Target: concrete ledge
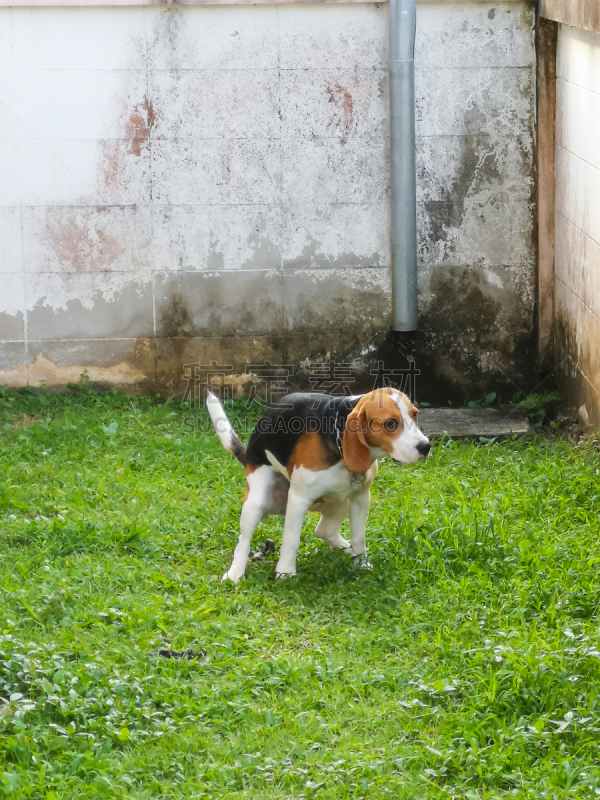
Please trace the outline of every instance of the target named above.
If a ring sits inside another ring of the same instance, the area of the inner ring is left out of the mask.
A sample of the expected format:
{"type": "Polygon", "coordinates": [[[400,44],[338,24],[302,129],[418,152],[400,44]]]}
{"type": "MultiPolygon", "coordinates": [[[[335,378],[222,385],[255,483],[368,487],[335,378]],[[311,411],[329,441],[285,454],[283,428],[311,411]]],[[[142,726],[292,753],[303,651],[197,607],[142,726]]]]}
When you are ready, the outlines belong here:
{"type": "Polygon", "coordinates": [[[538,0],[538,7],[539,15],[551,20],[582,29],[600,33],[600,3],[596,0],[538,0]]]}
{"type": "MultiPolygon", "coordinates": [[[[12,0],[1,4],[0,8],[23,7],[69,7],[152,6],[175,7],[188,5],[192,6],[201,5],[280,5],[303,4],[373,4],[386,3],[388,0],[233,0],[178,0],[171,1],[166,0],[12,0]]],[[[489,0],[418,0],[419,4],[426,4],[437,3],[457,6],[474,3],[489,4],[489,0]]],[[[503,0],[502,5],[528,2],[528,0],[503,0]]]]}
{"type": "Polygon", "coordinates": [[[507,437],[513,435],[522,436],[532,431],[526,415],[520,410],[474,409],[456,408],[425,408],[420,411],[419,416],[420,425],[427,436],[441,436],[446,433],[453,438],[490,438],[507,437]]]}

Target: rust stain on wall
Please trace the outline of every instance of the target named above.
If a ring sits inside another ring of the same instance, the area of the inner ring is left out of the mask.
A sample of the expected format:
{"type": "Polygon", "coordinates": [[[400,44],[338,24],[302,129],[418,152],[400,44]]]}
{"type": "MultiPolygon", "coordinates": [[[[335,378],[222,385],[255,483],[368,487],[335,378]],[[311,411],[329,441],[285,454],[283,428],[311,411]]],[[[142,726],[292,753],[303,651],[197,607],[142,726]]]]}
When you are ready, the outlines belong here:
{"type": "Polygon", "coordinates": [[[372,129],[373,125],[378,123],[380,108],[378,103],[385,90],[385,80],[374,81],[371,73],[367,73],[363,70],[356,69],[352,74],[339,74],[337,78],[328,80],[324,87],[324,92],[329,108],[327,113],[329,118],[328,127],[336,129],[343,135],[355,134],[364,127],[372,129]]]}
{"type": "Polygon", "coordinates": [[[86,228],[80,225],[73,214],[57,222],[49,221],[45,224],[49,244],[59,259],[70,264],[75,271],[105,271],[124,253],[124,249],[120,242],[96,225],[86,228]]]}
{"type": "MultiPolygon", "coordinates": [[[[156,116],[152,102],[146,96],[143,101],[135,105],[126,121],[124,135],[125,139],[129,141],[129,154],[139,157],[142,153],[142,149],[150,136],[150,132],[156,121],[156,116]]],[[[101,175],[104,186],[109,187],[117,184],[125,169],[124,154],[120,141],[108,140],[101,140],[100,147],[102,155],[101,164],[102,170],[101,175]]]]}
{"type": "Polygon", "coordinates": [[[143,102],[136,104],[128,119],[125,130],[125,137],[130,140],[130,153],[136,156],[140,156],[142,147],[149,137],[151,130],[155,123],[156,118],[152,102],[145,97],[143,102]]]}
{"type": "Polygon", "coordinates": [[[118,147],[118,143],[110,140],[103,140],[100,145],[102,156],[102,176],[104,185],[108,187],[116,183],[122,170],[120,154],[118,147]]]}
{"type": "Polygon", "coordinates": [[[338,81],[326,87],[325,91],[329,98],[329,102],[335,106],[337,118],[335,122],[336,127],[343,127],[346,132],[352,127],[354,111],[354,100],[352,94],[349,89],[343,86],[338,81]]]}

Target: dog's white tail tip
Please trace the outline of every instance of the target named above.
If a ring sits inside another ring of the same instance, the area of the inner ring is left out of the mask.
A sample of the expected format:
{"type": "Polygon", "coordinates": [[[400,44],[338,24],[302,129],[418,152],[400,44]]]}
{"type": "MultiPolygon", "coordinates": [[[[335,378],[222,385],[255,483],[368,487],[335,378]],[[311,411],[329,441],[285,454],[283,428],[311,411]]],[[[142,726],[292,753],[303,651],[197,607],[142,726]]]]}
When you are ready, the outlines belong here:
{"type": "Polygon", "coordinates": [[[241,463],[245,465],[245,451],[246,449],[234,431],[230,423],[218,397],[209,390],[207,392],[206,405],[215,430],[224,448],[238,459],[241,463]]]}

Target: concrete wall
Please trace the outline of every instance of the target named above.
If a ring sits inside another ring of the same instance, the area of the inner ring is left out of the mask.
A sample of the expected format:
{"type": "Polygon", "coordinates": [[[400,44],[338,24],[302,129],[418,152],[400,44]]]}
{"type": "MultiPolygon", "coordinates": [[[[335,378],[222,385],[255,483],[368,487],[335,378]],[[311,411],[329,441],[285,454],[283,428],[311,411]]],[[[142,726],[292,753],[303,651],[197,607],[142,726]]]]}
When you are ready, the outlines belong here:
{"type": "Polygon", "coordinates": [[[406,366],[405,355],[416,356],[426,386],[443,391],[503,384],[525,388],[534,358],[535,257],[534,158],[535,68],[532,4],[525,2],[444,2],[419,4],[416,52],[420,329],[418,335],[391,335],[388,159],[387,5],[381,4],[210,7],[0,8],[0,305],[0,382],[11,385],[65,383],[87,369],[92,380],[180,391],[182,364],[215,360],[241,373],[246,362],[303,363],[323,357],[354,358],[367,367],[380,358],[406,366]]]}
{"type": "Polygon", "coordinates": [[[563,23],[567,25],[581,29],[600,33],[600,4],[595,0],[538,0],[538,11],[539,15],[550,20],[563,23]]]}
{"type": "Polygon", "coordinates": [[[564,398],[577,408],[582,424],[600,424],[600,34],[563,25],[559,26],[557,61],[556,169],[555,260],[555,302],[556,360],[564,398]]]}

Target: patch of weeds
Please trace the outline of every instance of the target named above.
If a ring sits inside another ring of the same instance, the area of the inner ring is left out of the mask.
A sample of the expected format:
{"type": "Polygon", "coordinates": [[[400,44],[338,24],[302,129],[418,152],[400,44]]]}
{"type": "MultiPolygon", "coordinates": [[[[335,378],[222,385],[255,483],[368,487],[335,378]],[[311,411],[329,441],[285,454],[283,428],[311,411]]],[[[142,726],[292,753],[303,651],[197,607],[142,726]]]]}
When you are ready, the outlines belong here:
{"type": "Polygon", "coordinates": [[[498,398],[496,392],[492,392],[483,396],[478,400],[468,400],[466,403],[466,407],[474,409],[482,409],[491,407],[495,403],[498,398]]]}
{"type": "Polygon", "coordinates": [[[543,395],[534,393],[529,395],[524,395],[520,392],[516,392],[510,404],[514,407],[525,411],[531,424],[534,429],[539,429],[545,425],[552,427],[559,427],[553,420],[556,414],[557,403],[559,399],[558,394],[552,393],[543,395]]]}

